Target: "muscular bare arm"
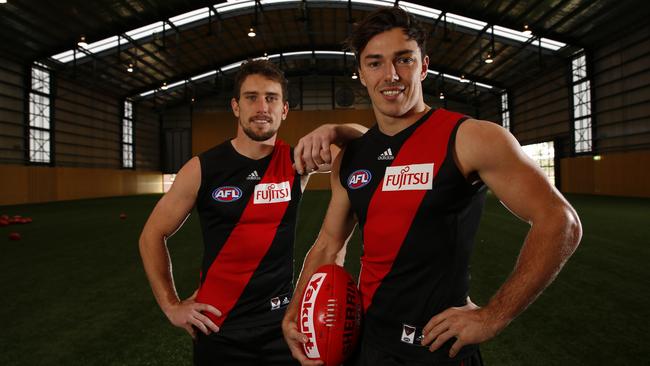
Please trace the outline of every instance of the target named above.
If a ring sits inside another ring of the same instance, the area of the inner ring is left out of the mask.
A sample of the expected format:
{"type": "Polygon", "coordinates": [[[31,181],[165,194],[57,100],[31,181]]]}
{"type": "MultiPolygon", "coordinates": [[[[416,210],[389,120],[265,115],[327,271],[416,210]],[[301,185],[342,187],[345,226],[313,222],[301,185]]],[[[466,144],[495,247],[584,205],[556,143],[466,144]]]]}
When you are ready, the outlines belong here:
{"type": "Polygon", "coordinates": [[[499,126],[486,121],[468,120],[459,129],[456,141],[456,161],[465,175],[476,172],[492,191],[511,212],[531,225],[517,260],[514,270],[485,307],[480,308],[471,303],[461,308],[450,308],[433,317],[424,328],[425,337],[422,343],[426,345],[431,343],[430,350],[434,351],[452,337],[457,339],[450,351],[451,358],[465,345],[480,343],[493,338],[533,302],[558,274],[561,268],[578,246],[582,233],[579,218],[572,207],[549,181],[531,159],[526,156],[513,136],[499,126]]]}
{"type": "Polygon", "coordinates": [[[331,151],[331,144],[343,147],[346,143],[363,135],[368,129],[364,126],[357,124],[325,124],[320,126],[313,131],[301,138],[294,149],[294,158],[296,171],[300,174],[309,173],[318,171],[323,172],[329,172],[332,162],[336,157],[338,150],[331,151]]]}
{"type": "Polygon", "coordinates": [[[145,270],[157,302],[172,324],[185,329],[190,335],[195,336],[193,326],[205,333],[216,332],[220,329],[207,317],[200,312],[208,311],[218,316],[222,314],[211,305],[197,303],[193,300],[197,292],[184,301],[180,300],[175,288],[172,271],[172,266],[166,243],[167,238],[171,237],[182,225],[190,213],[194,205],[201,179],[200,164],[198,158],[194,157],[180,170],[169,192],[164,195],[154,208],[144,227],[139,240],[139,248],[145,270]]]}
{"type": "Polygon", "coordinates": [[[300,361],[302,365],[316,365],[323,364],[319,361],[311,361],[307,359],[302,350],[301,343],[307,342],[306,336],[298,331],[297,318],[299,310],[300,296],[312,274],[321,266],[325,264],[334,264],[337,260],[337,255],[345,245],[349,239],[356,223],[346,191],[339,182],[339,174],[341,153],[335,160],[330,178],[332,190],[332,195],[322,227],[317,239],[305,258],[300,276],[294,292],[293,298],[287,309],[282,325],[285,338],[291,350],[293,357],[300,361]]]}

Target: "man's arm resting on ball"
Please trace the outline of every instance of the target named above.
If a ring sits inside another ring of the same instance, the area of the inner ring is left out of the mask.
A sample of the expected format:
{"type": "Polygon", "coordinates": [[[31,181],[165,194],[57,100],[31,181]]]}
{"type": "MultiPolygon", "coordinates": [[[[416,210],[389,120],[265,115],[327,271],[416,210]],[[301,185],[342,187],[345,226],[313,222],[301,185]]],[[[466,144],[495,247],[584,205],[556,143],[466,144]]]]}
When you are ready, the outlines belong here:
{"type": "Polygon", "coordinates": [[[287,309],[282,325],[285,338],[294,357],[304,365],[321,365],[320,361],[312,361],[307,359],[302,349],[302,345],[308,341],[306,336],[299,332],[297,322],[302,293],[313,273],[322,265],[336,263],[337,255],[349,239],[356,223],[346,191],[339,182],[339,171],[342,154],[340,154],[335,161],[330,179],[332,188],[332,195],[322,227],[317,239],[305,258],[300,276],[292,299],[287,309]]]}

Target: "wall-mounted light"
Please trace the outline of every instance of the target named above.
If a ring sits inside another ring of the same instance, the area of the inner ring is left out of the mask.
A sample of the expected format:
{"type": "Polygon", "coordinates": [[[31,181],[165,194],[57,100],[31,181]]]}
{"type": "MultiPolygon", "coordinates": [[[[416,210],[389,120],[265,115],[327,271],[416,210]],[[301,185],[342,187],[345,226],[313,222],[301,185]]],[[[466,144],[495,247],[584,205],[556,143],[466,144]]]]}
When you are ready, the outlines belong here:
{"type": "Polygon", "coordinates": [[[594,161],[600,161],[602,159],[601,155],[594,155],[593,158],[594,161]]]}

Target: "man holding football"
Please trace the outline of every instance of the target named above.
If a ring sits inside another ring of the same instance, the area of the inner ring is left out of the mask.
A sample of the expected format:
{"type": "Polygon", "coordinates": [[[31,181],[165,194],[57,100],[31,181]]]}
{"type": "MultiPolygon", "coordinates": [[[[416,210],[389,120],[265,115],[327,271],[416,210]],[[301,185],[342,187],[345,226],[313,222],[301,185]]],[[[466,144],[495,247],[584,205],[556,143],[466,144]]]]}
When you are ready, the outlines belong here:
{"type": "Polygon", "coordinates": [[[185,329],[194,339],[194,365],[256,365],[265,364],[282,365],[295,364],[283,338],[280,323],[292,294],[293,276],[293,245],[298,204],[308,178],[302,171],[314,171],[318,166],[326,168],[330,159],[330,143],[341,143],[360,136],[367,129],[359,125],[323,125],[299,141],[292,160],[292,148],[277,138],[278,129],[288,113],[287,81],[283,74],[271,61],[258,60],[244,63],[237,74],[231,106],[238,123],[237,136],[193,158],[180,170],[170,191],[159,201],[145,225],[139,243],[143,264],[158,304],[172,324],[185,329]],[[175,289],[166,241],[184,222],[194,207],[198,210],[205,248],[198,291],[188,299],[181,301],[175,289]]]}
{"type": "MultiPolygon", "coordinates": [[[[362,232],[363,244],[362,267],[359,280],[365,318],[360,346],[351,364],[362,365],[482,365],[478,345],[496,336],[548,286],[577,247],[582,234],[579,218],[574,210],[531,160],[527,158],[512,135],[494,123],[472,119],[443,109],[432,109],[424,103],[422,88],[429,60],[425,50],[425,32],[409,14],[398,8],[376,10],[358,24],[348,40],[348,46],[355,52],[360,79],[371,98],[377,124],[362,137],[351,142],[335,159],[331,176],[332,198],[318,238],[306,257],[296,293],[301,294],[313,272],[322,265],[334,262],[336,254],[344,247],[357,221],[362,232]],[[469,300],[469,260],[488,187],[516,215],[531,225],[512,273],[485,306],[479,307],[469,300]]],[[[301,348],[308,338],[297,330],[299,296],[294,296],[283,320],[283,331],[293,355],[304,365],[322,364],[306,358],[301,348]]]]}

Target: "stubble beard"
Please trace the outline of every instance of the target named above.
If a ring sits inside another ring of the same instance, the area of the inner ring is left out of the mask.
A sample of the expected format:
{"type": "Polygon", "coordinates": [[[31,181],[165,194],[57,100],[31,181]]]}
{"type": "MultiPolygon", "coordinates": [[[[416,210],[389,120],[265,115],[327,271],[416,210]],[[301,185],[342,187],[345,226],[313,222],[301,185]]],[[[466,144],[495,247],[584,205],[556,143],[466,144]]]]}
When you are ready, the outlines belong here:
{"type": "Polygon", "coordinates": [[[277,132],[277,128],[269,130],[265,132],[257,133],[252,129],[243,124],[241,120],[239,122],[242,129],[247,136],[254,141],[261,142],[266,141],[275,136],[277,132]]]}

